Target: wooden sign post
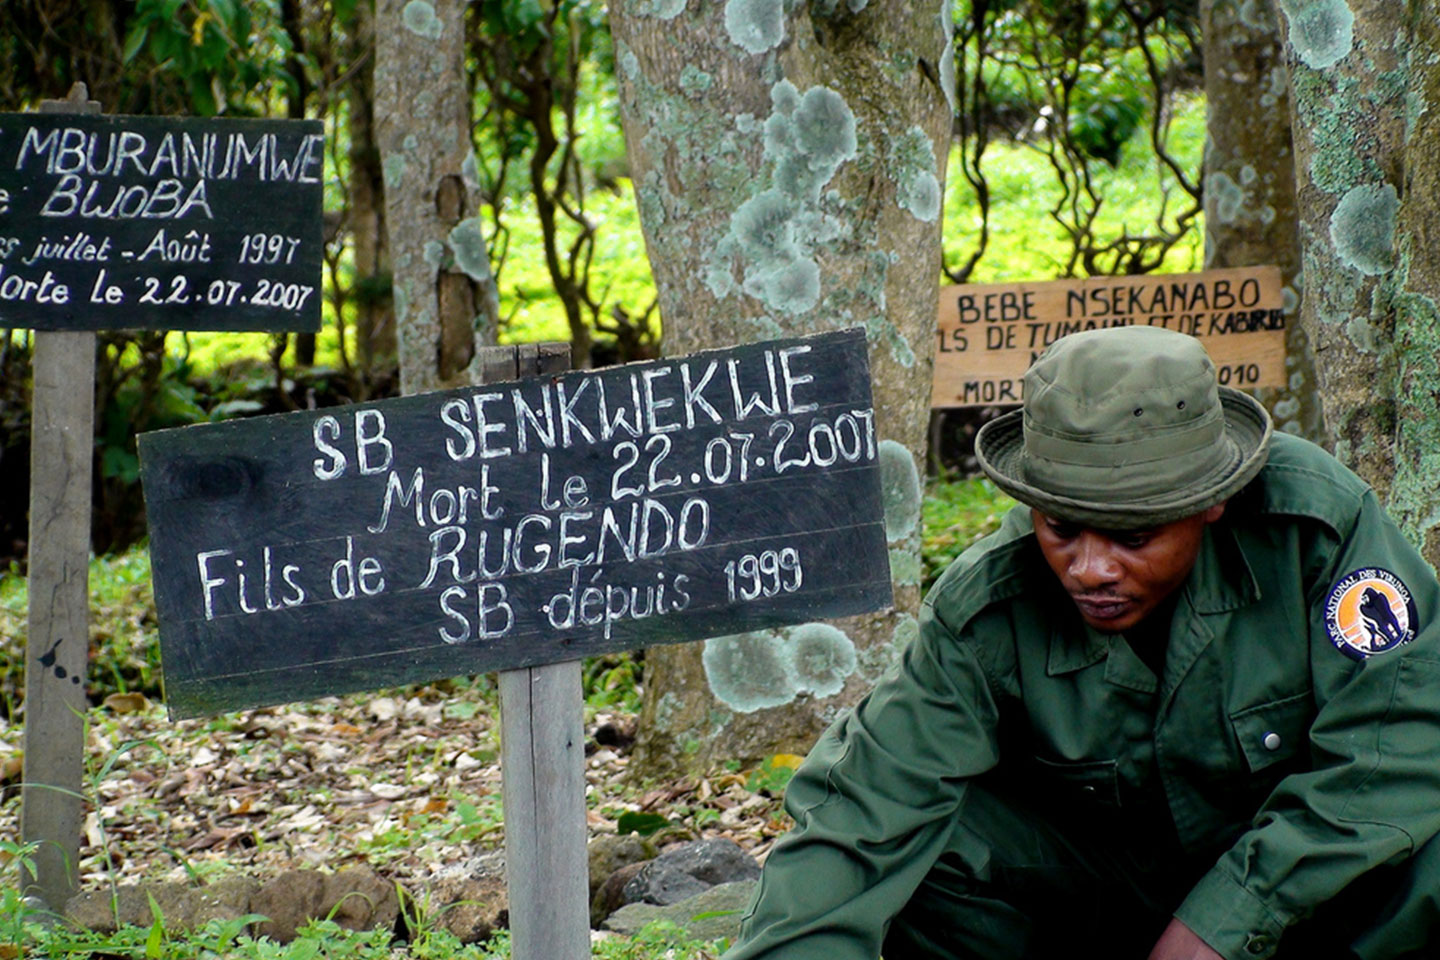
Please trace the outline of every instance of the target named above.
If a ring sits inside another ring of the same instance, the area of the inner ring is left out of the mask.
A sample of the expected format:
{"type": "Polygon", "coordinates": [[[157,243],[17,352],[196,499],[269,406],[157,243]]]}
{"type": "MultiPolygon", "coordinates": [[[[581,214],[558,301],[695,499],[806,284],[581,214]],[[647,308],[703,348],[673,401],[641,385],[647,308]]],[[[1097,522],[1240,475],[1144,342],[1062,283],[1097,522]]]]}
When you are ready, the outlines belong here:
{"type": "Polygon", "coordinates": [[[88,572],[96,330],[118,328],[318,331],[322,139],[319,121],[186,120],[103,116],[78,84],[68,101],[46,101],[38,114],[0,114],[0,329],[35,328],[34,355],[22,838],[37,843],[37,878],[22,877],[23,891],[59,911],[76,888],[82,798],[84,679],[88,650],[88,572]]]}
{"type": "MultiPolygon", "coordinates": [[[[58,909],[75,890],[82,821],[82,786],[85,696],[83,687],[89,639],[88,580],[96,334],[85,331],[37,331],[34,337],[28,571],[27,635],[21,825],[22,842],[37,842],[34,877],[20,876],[21,891],[58,909]]],[[[42,112],[57,114],[99,113],[100,103],[88,100],[82,85],[67,100],[42,102],[42,112]]],[[[15,200],[0,187],[0,250],[7,242],[8,217],[15,200]]],[[[0,256],[0,269],[10,257],[0,256]]]]}
{"type": "Polygon", "coordinates": [[[950,286],[941,289],[936,361],[931,406],[940,408],[1021,403],[1024,372],[1039,354],[1059,337],[1081,331],[1130,324],[1160,326],[1198,337],[1209,351],[1222,384],[1239,388],[1281,386],[1286,382],[1284,297],[1280,270],[1275,267],[1247,267],[1190,274],[1102,277],[1036,282],[950,286]]]}
{"type": "MultiPolygon", "coordinates": [[[[579,659],[499,672],[505,856],[512,960],[580,960],[590,956],[582,671],[579,659]]],[[[551,344],[487,347],[481,352],[482,378],[487,383],[562,372],[570,366],[569,344],[551,344]]]]}
{"type": "MultiPolygon", "coordinates": [[[[515,960],[564,960],[589,954],[578,657],[869,612],[890,605],[891,592],[865,334],[858,329],[599,370],[558,373],[364,404],[147,433],[139,437],[167,704],[177,718],[496,670],[501,674],[507,850],[515,960]]],[[[561,357],[538,351],[507,355],[487,356],[487,371],[533,372],[561,366],[561,357]]]]}

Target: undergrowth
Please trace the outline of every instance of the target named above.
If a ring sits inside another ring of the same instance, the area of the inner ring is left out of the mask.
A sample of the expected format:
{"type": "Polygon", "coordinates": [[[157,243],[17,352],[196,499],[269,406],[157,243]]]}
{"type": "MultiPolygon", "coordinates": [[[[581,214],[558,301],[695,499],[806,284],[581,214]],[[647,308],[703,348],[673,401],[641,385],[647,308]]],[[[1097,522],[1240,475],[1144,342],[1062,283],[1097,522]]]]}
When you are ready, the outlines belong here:
{"type": "MultiPolygon", "coordinates": [[[[0,888],[0,960],[32,956],[151,960],[230,958],[241,960],[308,960],[312,958],[506,960],[510,948],[504,933],[484,945],[465,945],[424,917],[407,917],[408,940],[402,942],[390,931],[353,932],[326,920],[310,924],[293,943],[282,944],[249,936],[251,918],[211,924],[192,932],[169,928],[158,912],[150,926],[124,928],[109,934],[79,929],[29,909],[13,883],[27,867],[31,849],[0,838],[0,868],[8,873],[0,888]]],[[[159,696],[159,656],[147,556],[142,548],[93,560],[90,572],[92,647],[87,685],[93,703],[115,696],[159,696]]],[[[927,584],[960,552],[995,527],[1010,501],[985,480],[931,480],[924,500],[922,553],[927,584]]],[[[370,860],[383,863],[391,846],[408,849],[434,836],[448,842],[480,843],[498,834],[501,818],[497,797],[457,801],[452,812],[412,816],[400,831],[375,836],[365,853],[370,860]]],[[[597,940],[592,956],[598,960],[714,960],[725,945],[693,940],[673,925],[653,924],[634,937],[597,940]]],[[[637,713],[641,694],[641,663],[638,655],[620,654],[586,661],[583,674],[587,713],[637,713]]],[[[0,578],[0,681],[8,717],[23,688],[25,581],[13,570],[0,578]]],[[[467,695],[454,697],[445,708],[445,717],[466,720],[466,714],[494,708],[495,684],[484,676],[443,682],[467,695]]],[[[778,797],[799,758],[782,755],[743,775],[749,792],[778,797]]],[[[698,831],[704,815],[715,818],[714,809],[674,810],[658,824],[629,825],[639,833],[689,818],[698,831]]]]}

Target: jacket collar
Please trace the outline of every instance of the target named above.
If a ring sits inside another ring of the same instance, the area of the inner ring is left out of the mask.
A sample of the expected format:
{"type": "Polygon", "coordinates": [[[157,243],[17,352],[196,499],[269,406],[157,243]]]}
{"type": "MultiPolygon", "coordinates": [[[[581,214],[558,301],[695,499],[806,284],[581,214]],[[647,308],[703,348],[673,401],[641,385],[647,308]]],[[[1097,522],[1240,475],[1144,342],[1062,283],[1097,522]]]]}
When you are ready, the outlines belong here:
{"type": "Polygon", "coordinates": [[[1200,615],[1230,612],[1257,602],[1261,595],[1258,582],[1231,525],[1222,520],[1206,528],[1200,553],[1184,588],[1191,605],[1200,615]]]}
{"type": "MultiPolygon", "coordinates": [[[[1176,676],[1190,667],[1212,635],[1209,630],[1198,631],[1201,643],[1191,643],[1197,631],[1182,631],[1182,621],[1188,619],[1191,611],[1202,616],[1231,612],[1260,600],[1260,588],[1231,526],[1223,521],[1207,526],[1196,562],[1184,586],[1172,620],[1172,643],[1166,669],[1167,675],[1176,676]]],[[[1065,611],[1052,629],[1047,661],[1047,675],[1056,676],[1075,672],[1112,657],[1105,676],[1122,686],[1148,690],[1155,689],[1148,670],[1115,636],[1102,633],[1087,626],[1062,591],[1054,591],[1057,605],[1063,602],[1065,611]]]]}

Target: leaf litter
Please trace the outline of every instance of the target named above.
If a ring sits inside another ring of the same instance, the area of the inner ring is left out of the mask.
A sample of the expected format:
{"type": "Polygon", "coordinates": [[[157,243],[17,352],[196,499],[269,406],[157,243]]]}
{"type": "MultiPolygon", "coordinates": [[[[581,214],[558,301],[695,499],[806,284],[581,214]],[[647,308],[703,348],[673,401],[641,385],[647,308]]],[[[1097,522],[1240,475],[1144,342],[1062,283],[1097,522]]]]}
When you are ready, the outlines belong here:
{"type": "MultiPolygon", "coordinates": [[[[335,871],[363,862],[413,891],[474,868],[478,857],[493,862],[504,845],[498,714],[493,682],[479,677],[367,696],[337,698],[171,723],[161,706],[131,693],[87,713],[84,787],[85,806],[79,863],[82,889],[142,881],[207,881],[235,873],[266,879],[296,867],[335,871]]],[[[761,861],[789,823],[779,808],[779,786],[767,768],[638,785],[627,774],[626,747],[598,746],[593,733],[603,726],[634,731],[635,716],[587,709],[587,825],[590,836],[618,831],[621,818],[641,824],[658,844],[701,837],[727,836],[761,861]]],[[[0,835],[19,836],[22,723],[0,723],[0,835]]],[[[773,766],[792,766],[787,756],[773,766]]]]}

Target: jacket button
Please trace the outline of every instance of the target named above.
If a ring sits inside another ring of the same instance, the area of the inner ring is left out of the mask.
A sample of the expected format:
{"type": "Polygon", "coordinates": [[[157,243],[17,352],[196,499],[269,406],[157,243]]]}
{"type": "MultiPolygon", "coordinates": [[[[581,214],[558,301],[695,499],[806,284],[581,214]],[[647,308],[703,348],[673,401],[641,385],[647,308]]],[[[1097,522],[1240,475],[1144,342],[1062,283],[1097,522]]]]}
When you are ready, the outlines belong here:
{"type": "Polygon", "coordinates": [[[1271,942],[1269,937],[1264,934],[1256,934],[1250,935],[1245,946],[1246,951],[1253,955],[1260,955],[1266,953],[1270,946],[1271,942]]]}
{"type": "Polygon", "coordinates": [[[1272,731],[1265,734],[1262,740],[1263,745],[1267,750],[1274,751],[1279,749],[1282,744],[1282,739],[1278,733],[1272,731]]]}

